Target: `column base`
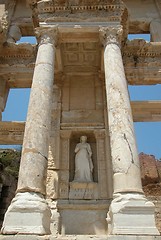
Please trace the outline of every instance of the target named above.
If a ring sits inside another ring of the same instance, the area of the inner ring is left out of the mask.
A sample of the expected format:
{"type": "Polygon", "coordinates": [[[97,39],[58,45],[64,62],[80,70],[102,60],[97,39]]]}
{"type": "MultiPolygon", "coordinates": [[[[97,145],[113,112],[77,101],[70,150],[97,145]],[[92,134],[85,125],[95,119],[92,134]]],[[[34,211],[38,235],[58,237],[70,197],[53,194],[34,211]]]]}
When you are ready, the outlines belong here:
{"type": "Polygon", "coordinates": [[[144,195],[140,194],[130,193],[128,194],[116,194],[115,197],[110,206],[109,211],[107,215],[108,229],[109,234],[115,235],[124,235],[122,234],[129,235],[160,235],[158,229],[156,228],[154,214],[155,208],[154,204],[146,199],[144,195]]]}
{"type": "Polygon", "coordinates": [[[13,200],[12,200],[11,204],[6,212],[2,228],[2,234],[34,234],[41,235],[50,234],[50,221],[51,213],[47,203],[42,194],[24,192],[26,193],[17,193],[13,200]]]}

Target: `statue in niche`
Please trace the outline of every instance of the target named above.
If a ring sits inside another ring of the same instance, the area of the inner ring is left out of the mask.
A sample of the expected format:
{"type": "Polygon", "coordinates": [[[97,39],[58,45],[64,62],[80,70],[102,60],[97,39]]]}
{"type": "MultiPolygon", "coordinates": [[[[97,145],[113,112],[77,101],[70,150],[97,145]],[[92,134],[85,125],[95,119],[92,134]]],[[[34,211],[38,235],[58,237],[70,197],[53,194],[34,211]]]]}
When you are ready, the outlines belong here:
{"type": "Polygon", "coordinates": [[[80,143],[77,144],[75,150],[76,155],[75,156],[75,171],[74,182],[93,182],[92,171],[93,173],[93,163],[91,158],[92,154],[92,153],[91,149],[90,144],[87,143],[87,136],[81,136],[80,139],[80,143]]]}

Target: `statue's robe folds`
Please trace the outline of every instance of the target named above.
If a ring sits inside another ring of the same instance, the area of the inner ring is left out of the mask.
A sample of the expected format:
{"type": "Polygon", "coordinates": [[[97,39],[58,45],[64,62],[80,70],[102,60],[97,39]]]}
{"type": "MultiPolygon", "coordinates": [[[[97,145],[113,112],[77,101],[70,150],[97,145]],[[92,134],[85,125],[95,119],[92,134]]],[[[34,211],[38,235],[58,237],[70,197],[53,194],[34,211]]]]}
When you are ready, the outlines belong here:
{"type": "Polygon", "coordinates": [[[75,174],[74,181],[77,182],[91,182],[93,181],[92,177],[93,165],[91,157],[92,153],[90,145],[87,143],[80,143],[76,145],[75,152],[76,153],[75,160],[75,174]]]}

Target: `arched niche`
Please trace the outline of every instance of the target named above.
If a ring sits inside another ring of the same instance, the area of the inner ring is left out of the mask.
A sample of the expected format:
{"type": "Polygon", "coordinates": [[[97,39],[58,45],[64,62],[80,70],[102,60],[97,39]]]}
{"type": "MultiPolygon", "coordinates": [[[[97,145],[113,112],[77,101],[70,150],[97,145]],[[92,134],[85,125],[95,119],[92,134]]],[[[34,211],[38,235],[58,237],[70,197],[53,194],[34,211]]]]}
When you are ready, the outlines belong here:
{"type": "Polygon", "coordinates": [[[71,133],[70,144],[69,168],[69,180],[71,183],[74,179],[75,167],[75,153],[74,151],[76,146],[80,141],[80,137],[83,136],[87,136],[87,142],[90,144],[92,152],[92,161],[94,166],[93,173],[93,180],[94,182],[98,182],[98,171],[97,156],[97,152],[96,139],[94,133],[91,131],[75,131],[71,133]]]}

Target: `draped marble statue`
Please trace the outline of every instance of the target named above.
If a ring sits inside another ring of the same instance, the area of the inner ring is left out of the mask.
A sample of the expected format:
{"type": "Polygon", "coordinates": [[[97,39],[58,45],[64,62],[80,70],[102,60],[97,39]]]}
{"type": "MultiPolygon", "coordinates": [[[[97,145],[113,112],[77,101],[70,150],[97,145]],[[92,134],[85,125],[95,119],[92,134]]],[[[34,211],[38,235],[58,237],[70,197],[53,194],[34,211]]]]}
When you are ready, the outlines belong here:
{"type": "Polygon", "coordinates": [[[93,180],[92,174],[93,170],[93,166],[92,159],[91,160],[92,153],[91,149],[90,144],[87,143],[87,136],[81,136],[80,139],[80,143],[77,144],[75,150],[76,155],[75,156],[75,171],[74,182],[92,182],[93,180]]]}

